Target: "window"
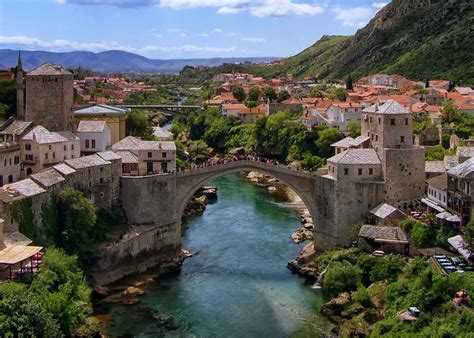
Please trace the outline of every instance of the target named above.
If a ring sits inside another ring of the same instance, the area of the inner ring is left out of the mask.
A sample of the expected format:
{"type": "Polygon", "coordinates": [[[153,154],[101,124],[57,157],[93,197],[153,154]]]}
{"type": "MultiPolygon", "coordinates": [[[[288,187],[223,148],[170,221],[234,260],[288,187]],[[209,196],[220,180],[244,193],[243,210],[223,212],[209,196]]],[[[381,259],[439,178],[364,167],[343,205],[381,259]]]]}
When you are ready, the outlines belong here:
{"type": "Polygon", "coordinates": [[[362,175],[362,170],[360,167],[358,170],[358,174],[359,176],[362,175]]]}
{"type": "Polygon", "coordinates": [[[13,175],[9,175],[8,178],[8,183],[13,183],[13,175]]]}
{"type": "Polygon", "coordinates": [[[88,149],[89,149],[90,145],[90,141],[89,140],[85,140],[85,148],[88,149]]]}
{"type": "Polygon", "coordinates": [[[344,175],[348,175],[349,173],[349,169],[348,168],[344,168],[344,175]]]}
{"type": "Polygon", "coordinates": [[[148,158],[151,158],[152,156],[152,152],[148,152],[147,154],[148,158]]]}
{"type": "Polygon", "coordinates": [[[94,148],[95,150],[96,144],[96,140],[94,139],[90,142],[92,142],[92,148],[94,148]]]}
{"type": "Polygon", "coordinates": [[[102,184],[103,184],[104,181],[105,180],[101,177],[99,181],[101,185],[102,184]]]}
{"type": "Polygon", "coordinates": [[[167,153],[165,152],[162,153],[162,158],[167,158],[167,153]]]}
{"type": "Polygon", "coordinates": [[[378,134],[375,135],[375,140],[378,141],[378,134]]]}
{"type": "Polygon", "coordinates": [[[25,144],[25,150],[31,150],[31,144],[25,144]]]}
{"type": "Polygon", "coordinates": [[[369,175],[373,175],[373,168],[369,168],[369,175]]]}
{"type": "Polygon", "coordinates": [[[379,126],[381,123],[381,118],[379,116],[378,121],[379,126]]]}
{"type": "Polygon", "coordinates": [[[9,165],[12,165],[12,158],[9,158],[9,165]]]}
{"type": "Polygon", "coordinates": [[[15,156],[14,160],[14,164],[18,164],[20,159],[19,156],[15,156]]]}
{"type": "Polygon", "coordinates": [[[48,153],[45,153],[45,159],[48,159],[48,153]]]}
{"type": "Polygon", "coordinates": [[[405,118],[405,125],[408,125],[409,123],[409,122],[408,118],[405,118]]]}
{"type": "Polygon", "coordinates": [[[52,155],[53,159],[57,158],[55,157],[55,153],[54,151],[52,155]]]}
{"type": "Polygon", "coordinates": [[[26,160],[29,161],[33,161],[33,155],[31,154],[27,154],[25,157],[26,160]]]}
{"type": "Polygon", "coordinates": [[[4,162],[4,166],[7,166],[7,160],[5,157],[4,162]]]}
{"type": "Polygon", "coordinates": [[[372,117],[370,117],[369,120],[370,123],[372,123],[372,117]]]}
{"type": "Polygon", "coordinates": [[[65,144],[63,148],[65,152],[66,150],[67,152],[67,146],[65,144]]]}
{"type": "Polygon", "coordinates": [[[405,137],[404,136],[400,136],[400,142],[403,143],[405,142],[405,137]]]}
{"type": "Polygon", "coordinates": [[[51,144],[50,146],[49,144],[49,150],[53,149],[52,148],[51,144]]]}
{"type": "Polygon", "coordinates": [[[395,120],[393,117],[391,120],[391,125],[395,125],[395,120]]]}
{"type": "Polygon", "coordinates": [[[74,144],[71,144],[71,150],[74,150],[74,144]]]}

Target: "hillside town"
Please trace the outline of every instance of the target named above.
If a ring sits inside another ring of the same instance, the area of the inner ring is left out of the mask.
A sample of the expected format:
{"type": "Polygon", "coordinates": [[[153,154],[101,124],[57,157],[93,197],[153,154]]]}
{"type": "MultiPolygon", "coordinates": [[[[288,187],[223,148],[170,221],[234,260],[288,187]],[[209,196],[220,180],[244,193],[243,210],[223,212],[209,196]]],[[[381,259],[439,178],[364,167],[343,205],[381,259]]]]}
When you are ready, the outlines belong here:
{"type": "MultiPolygon", "coordinates": [[[[320,195],[308,205],[314,225],[314,249],[326,250],[332,247],[354,246],[375,256],[428,257],[440,275],[472,274],[474,259],[472,251],[474,208],[471,186],[474,186],[474,142],[470,136],[474,123],[466,123],[470,133],[457,133],[455,116],[474,117],[474,90],[468,87],[460,87],[447,80],[412,81],[398,75],[377,74],[362,78],[353,83],[349,75],[347,83],[321,84],[314,78],[295,80],[291,78],[266,79],[242,73],[219,74],[214,77],[214,97],[201,101],[202,115],[206,109],[217,109],[221,117],[245,126],[285,112],[308,133],[334,129],[342,136],[331,143],[330,155],[314,168],[296,166],[282,159],[243,150],[231,153],[218,153],[182,164],[179,152],[183,132],[176,134],[149,123],[155,129],[146,139],[128,133],[127,124],[134,108],[124,107],[124,100],[132,93],[153,93],[157,88],[144,82],[130,82],[118,77],[96,77],[76,80],[73,73],[58,65],[48,63],[24,72],[20,53],[13,74],[16,91],[16,112],[1,125],[0,214],[0,281],[20,281],[25,275],[38,273],[43,263],[47,223],[44,217],[45,208],[68,186],[77,189],[99,209],[110,210],[120,203],[129,222],[144,218],[127,200],[136,192],[128,179],[158,179],[160,189],[168,184],[161,180],[171,179],[176,185],[181,176],[224,168],[232,164],[255,162],[314,180],[320,195]],[[27,227],[24,216],[18,216],[19,205],[28,205],[33,229],[27,227]],[[444,148],[436,160],[429,158],[430,150],[444,148]],[[421,230],[431,233],[420,239],[416,232],[421,230]],[[353,227],[357,228],[356,237],[348,236],[353,227]]],[[[116,266],[103,257],[97,264],[106,270],[116,266]]],[[[146,194],[140,191],[132,203],[141,203],[146,194]]],[[[303,271],[305,262],[295,260],[295,270],[303,271]]],[[[112,281],[125,276],[114,271],[112,281]]],[[[412,310],[407,316],[412,320],[418,319],[412,310]]],[[[127,245],[128,233],[119,245],[127,245]]],[[[136,238],[144,235],[134,228],[136,238]]],[[[135,221],[135,226],[151,223],[135,221]]],[[[112,245],[105,257],[115,250],[112,245]]],[[[312,269],[313,277],[321,271],[312,269]]]]}

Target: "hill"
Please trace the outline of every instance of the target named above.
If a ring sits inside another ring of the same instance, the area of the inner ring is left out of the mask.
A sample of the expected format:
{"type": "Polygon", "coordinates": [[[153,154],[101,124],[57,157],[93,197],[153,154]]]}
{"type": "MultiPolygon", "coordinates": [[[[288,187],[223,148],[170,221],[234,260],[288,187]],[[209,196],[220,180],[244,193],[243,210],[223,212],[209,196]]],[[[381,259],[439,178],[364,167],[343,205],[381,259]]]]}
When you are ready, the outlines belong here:
{"type": "MultiPolygon", "coordinates": [[[[333,79],[345,79],[350,72],[354,78],[381,72],[396,73],[418,80],[443,78],[474,86],[474,5],[472,0],[394,0],[378,13],[366,26],[351,37],[325,36],[312,46],[282,63],[268,68],[274,68],[264,72],[281,75],[292,73],[295,77],[312,76],[333,79]]],[[[259,67],[256,71],[261,74],[263,68],[259,67]]]]}
{"type": "MultiPolygon", "coordinates": [[[[41,51],[22,51],[22,60],[24,68],[28,70],[36,67],[45,62],[52,62],[68,68],[81,67],[100,72],[108,73],[119,72],[138,72],[161,73],[177,73],[186,66],[191,66],[195,67],[201,65],[211,67],[216,67],[226,63],[264,62],[273,60],[273,57],[221,58],[199,59],[172,59],[168,60],[160,59],[150,59],[136,54],[123,51],[114,50],[96,53],[81,51],[65,52],[61,53],[41,51]]],[[[7,68],[16,66],[18,54],[18,50],[4,49],[0,49],[0,68],[7,68]]]]}

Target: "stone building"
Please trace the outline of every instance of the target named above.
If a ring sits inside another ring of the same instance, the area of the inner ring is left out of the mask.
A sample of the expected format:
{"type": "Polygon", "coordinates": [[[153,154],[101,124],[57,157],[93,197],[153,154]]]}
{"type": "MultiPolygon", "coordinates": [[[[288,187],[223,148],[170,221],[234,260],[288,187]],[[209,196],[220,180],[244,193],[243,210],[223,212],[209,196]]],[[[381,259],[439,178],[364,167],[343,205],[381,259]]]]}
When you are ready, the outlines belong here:
{"type": "Polygon", "coordinates": [[[105,121],[80,121],[76,131],[76,135],[80,140],[80,144],[81,154],[85,155],[97,152],[104,151],[111,145],[111,133],[109,127],[105,121]]]}
{"type": "Polygon", "coordinates": [[[113,204],[118,202],[120,197],[121,159],[112,152],[101,152],[96,154],[66,161],[66,163],[58,164],[31,175],[29,178],[3,186],[0,190],[0,216],[5,220],[4,229],[5,234],[19,231],[19,225],[12,213],[13,206],[16,202],[30,198],[35,226],[42,230],[42,210],[44,206],[53,202],[52,197],[56,194],[65,186],[71,186],[80,190],[100,208],[110,209],[113,204]]]}
{"type": "Polygon", "coordinates": [[[412,120],[412,115],[409,110],[400,104],[393,100],[389,100],[382,105],[376,105],[366,108],[363,112],[362,131],[362,135],[370,137],[371,145],[377,153],[381,161],[385,182],[384,193],[386,202],[398,206],[405,202],[413,200],[423,196],[424,192],[424,170],[425,166],[424,155],[424,148],[413,145],[412,120]]]}
{"type": "Polygon", "coordinates": [[[0,142],[0,187],[7,183],[12,183],[17,181],[20,177],[20,147],[18,143],[14,143],[0,142]]]}
{"type": "Polygon", "coordinates": [[[376,224],[379,226],[393,226],[398,227],[400,222],[406,218],[406,214],[405,214],[397,208],[386,203],[382,203],[369,212],[375,217],[376,224]]]}
{"type": "Polygon", "coordinates": [[[123,162],[123,171],[124,175],[134,176],[135,175],[142,176],[154,174],[173,172],[176,170],[176,146],[174,142],[170,141],[145,141],[132,136],[129,136],[114,145],[110,148],[121,157],[123,162]]]}
{"type": "Polygon", "coordinates": [[[448,170],[447,175],[448,205],[449,211],[458,215],[462,218],[463,224],[474,217],[474,193],[472,187],[474,187],[474,158],[470,158],[462,163],[448,170]]]}
{"type": "Polygon", "coordinates": [[[41,126],[35,126],[19,140],[21,152],[22,175],[28,176],[45,168],[50,167],[63,161],[68,159],[80,157],[80,142],[78,137],[68,131],[58,132],[51,132],[41,126]]]}
{"type": "MultiPolygon", "coordinates": [[[[51,131],[61,131],[72,130],[72,125],[73,91],[73,74],[65,70],[60,66],[49,63],[46,63],[27,73],[25,77],[26,103],[24,110],[24,117],[25,121],[31,121],[38,125],[42,125],[47,129],[51,131]]],[[[17,75],[17,99],[20,104],[23,90],[23,86],[19,81],[19,75],[17,75]]],[[[22,119],[21,108],[18,109],[18,117],[22,119]]]]}
{"type": "Polygon", "coordinates": [[[111,144],[117,143],[125,137],[125,116],[127,111],[123,109],[106,105],[98,105],[80,109],[74,112],[74,124],[77,128],[81,121],[105,121],[110,129],[111,137],[111,144]]]}

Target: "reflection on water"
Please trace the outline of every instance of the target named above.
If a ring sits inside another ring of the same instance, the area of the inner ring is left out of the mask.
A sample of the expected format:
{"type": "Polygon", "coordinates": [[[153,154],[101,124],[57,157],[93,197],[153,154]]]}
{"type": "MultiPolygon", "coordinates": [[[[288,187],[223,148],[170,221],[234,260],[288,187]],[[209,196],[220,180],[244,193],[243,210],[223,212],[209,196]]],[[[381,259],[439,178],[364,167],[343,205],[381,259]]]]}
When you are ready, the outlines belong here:
{"type": "Polygon", "coordinates": [[[197,254],[184,262],[180,275],[164,278],[146,287],[144,295],[139,304],[130,306],[114,305],[111,310],[110,334],[115,336],[218,337],[311,337],[324,335],[328,330],[329,324],[318,312],[323,299],[311,292],[308,285],[285,268],[287,262],[296,256],[301,247],[292,243],[289,238],[292,232],[300,224],[296,210],[279,205],[285,202],[276,195],[268,193],[266,188],[254,186],[236,173],[215,180],[209,183],[218,187],[219,200],[209,205],[203,215],[187,221],[183,229],[183,247],[197,254]]]}

